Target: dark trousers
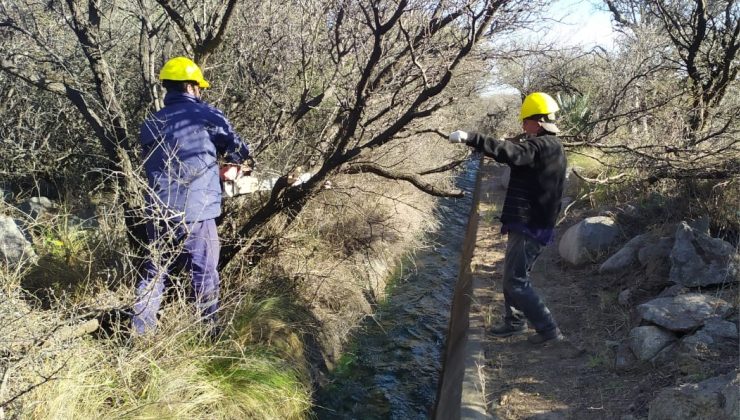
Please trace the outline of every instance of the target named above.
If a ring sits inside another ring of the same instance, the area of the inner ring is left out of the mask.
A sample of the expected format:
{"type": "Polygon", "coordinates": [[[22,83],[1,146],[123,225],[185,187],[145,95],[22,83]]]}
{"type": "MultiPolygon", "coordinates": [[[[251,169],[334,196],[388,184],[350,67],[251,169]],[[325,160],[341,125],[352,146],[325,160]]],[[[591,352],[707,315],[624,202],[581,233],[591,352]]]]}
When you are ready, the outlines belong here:
{"type": "Polygon", "coordinates": [[[208,321],[214,321],[218,307],[220,282],[217,269],[220,247],[215,220],[211,219],[197,222],[182,222],[175,224],[162,222],[158,227],[151,223],[146,224],[152,254],[145,264],[142,277],[136,289],[136,301],[134,305],[133,326],[136,333],[143,334],[155,328],[157,320],[156,315],[159,310],[170,271],[175,267],[182,267],[192,275],[191,297],[194,301],[201,316],[208,321]]]}
{"type": "Polygon", "coordinates": [[[545,247],[537,241],[527,236],[517,232],[509,232],[504,264],[503,288],[505,309],[505,322],[513,326],[523,326],[528,319],[538,333],[548,332],[555,329],[557,325],[550,312],[531,284],[529,274],[537,258],[545,247]]]}

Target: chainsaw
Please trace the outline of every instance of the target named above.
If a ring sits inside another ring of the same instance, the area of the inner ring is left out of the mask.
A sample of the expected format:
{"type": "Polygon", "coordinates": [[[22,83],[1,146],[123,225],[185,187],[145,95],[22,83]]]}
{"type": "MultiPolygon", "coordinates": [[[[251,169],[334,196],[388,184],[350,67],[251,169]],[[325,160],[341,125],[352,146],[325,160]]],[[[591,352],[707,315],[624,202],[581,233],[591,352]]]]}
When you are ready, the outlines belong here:
{"type": "MultiPolygon", "coordinates": [[[[251,194],[258,191],[271,191],[276,184],[279,178],[278,176],[270,177],[259,177],[254,175],[251,167],[228,164],[221,167],[219,173],[222,184],[223,193],[228,197],[232,197],[240,195],[251,194]]],[[[311,179],[312,175],[310,172],[302,172],[302,168],[298,167],[288,175],[288,184],[292,187],[300,185],[311,179]]]]}

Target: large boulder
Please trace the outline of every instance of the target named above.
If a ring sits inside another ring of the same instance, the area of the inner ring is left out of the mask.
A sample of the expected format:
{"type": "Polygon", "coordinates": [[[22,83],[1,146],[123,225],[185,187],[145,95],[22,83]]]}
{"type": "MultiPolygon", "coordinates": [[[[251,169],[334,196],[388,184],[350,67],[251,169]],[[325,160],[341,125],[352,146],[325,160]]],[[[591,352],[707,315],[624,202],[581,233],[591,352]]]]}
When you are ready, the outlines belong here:
{"type": "Polygon", "coordinates": [[[735,323],[715,317],[706,320],[704,326],[694,333],[685,335],[678,341],[669,345],[650,361],[657,366],[669,366],[671,370],[676,370],[685,375],[704,375],[708,368],[706,363],[724,363],[729,360],[737,359],[737,343],[738,337],[735,323]]]}
{"type": "Polygon", "coordinates": [[[716,344],[714,339],[703,331],[699,331],[694,334],[683,337],[680,342],[678,347],[680,351],[698,360],[707,360],[717,356],[717,353],[713,350],[716,344]]]}
{"type": "Polygon", "coordinates": [[[725,318],[733,307],[721,298],[695,293],[690,293],[671,297],[657,298],[637,306],[638,313],[644,319],[672,331],[685,332],[704,325],[706,320],[715,317],[725,318]]]}
{"type": "Polygon", "coordinates": [[[692,335],[688,335],[682,338],[677,349],[678,351],[700,360],[718,359],[724,354],[729,354],[734,353],[737,347],[737,340],[738,336],[736,324],[715,317],[706,320],[704,326],[692,335]]]}
{"type": "Polygon", "coordinates": [[[732,245],[718,238],[712,238],[702,233],[695,231],[685,222],[681,222],[677,228],[675,236],[675,241],[670,256],[671,266],[669,278],[672,282],[688,287],[706,286],[739,280],[738,265],[738,257],[732,245]]]}
{"type": "Polygon", "coordinates": [[[641,266],[646,267],[652,263],[656,263],[664,265],[667,265],[670,254],[674,244],[674,239],[671,237],[662,237],[656,240],[650,241],[640,248],[637,253],[638,260],[640,261],[641,266]]]}
{"type": "Polygon", "coordinates": [[[637,244],[638,246],[636,253],[640,266],[644,268],[644,275],[641,281],[641,288],[645,290],[657,290],[665,288],[670,283],[668,278],[670,267],[669,255],[673,246],[673,237],[658,237],[654,235],[650,235],[644,240],[637,244]]]}
{"type": "Polygon", "coordinates": [[[644,361],[649,360],[658,354],[663,349],[676,340],[675,334],[655,326],[641,326],[632,329],[629,334],[629,340],[630,348],[638,359],[644,361]]]}
{"type": "Polygon", "coordinates": [[[736,340],[739,338],[737,325],[733,322],[728,321],[718,317],[714,317],[706,320],[703,327],[699,332],[703,332],[712,337],[722,339],[731,339],[736,340]]]}
{"type": "Polygon", "coordinates": [[[599,269],[599,273],[606,273],[617,272],[626,269],[637,261],[637,251],[645,244],[649,237],[649,234],[641,234],[636,236],[626,243],[623,247],[604,262],[599,269]]]}
{"type": "Polygon", "coordinates": [[[659,352],[650,362],[655,366],[667,372],[673,372],[681,374],[683,376],[692,376],[705,375],[707,370],[707,363],[706,358],[698,358],[693,355],[691,350],[684,346],[684,342],[682,338],[680,341],[671,344],[659,352]]]}
{"type": "Polygon", "coordinates": [[[0,215],[0,263],[4,263],[10,266],[15,266],[19,263],[26,260],[35,260],[37,257],[29,241],[24,236],[22,232],[14,220],[10,217],[0,215]]]}
{"type": "Polygon", "coordinates": [[[710,235],[711,218],[705,214],[693,220],[688,220],[687,223],[695,232],[704,234],[705,235],[710,235]]]}
{"type": "Polygon", "coordinates": [[[560,256],[566,261],[573,265],[580,265],[585,263],[594,261],[611,246],[617,240],[619,232],[614,220],[609,217],[601,216],[587,218],[569,228],[565,233],[560,241],[558,248],[560,256]]]}
{"type": "Polygon", "coordinates": [[[724,420],[737,419],[740,408],[740,373],[733,372],[728,374],[711,378],[696,384],[686,384],[661,390],[654,400],[649,404],[648,420],[688,420],[703,419],[724,420]]]}

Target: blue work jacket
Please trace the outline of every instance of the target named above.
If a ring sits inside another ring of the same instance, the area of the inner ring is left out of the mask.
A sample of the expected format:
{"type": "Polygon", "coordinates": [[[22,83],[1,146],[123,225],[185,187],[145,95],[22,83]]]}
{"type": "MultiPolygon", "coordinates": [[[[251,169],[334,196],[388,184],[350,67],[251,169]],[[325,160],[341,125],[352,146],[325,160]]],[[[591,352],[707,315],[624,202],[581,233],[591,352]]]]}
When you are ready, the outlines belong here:
{"type": "Polygon", "coordinates": [[[222,112],[190,94],[178,92],[168,92],[164,99],[165,107],[152,115],[142,124],[140,135],[144,161],[144,166],[150,188],[147,205],[150,216],[190,222],[206,220],[218,217],[221,213],[221,190],[217,157],[223,154],[227,163],[242,164],[249,156],[248,146],[234,131],[231,125],[222,112]]]}

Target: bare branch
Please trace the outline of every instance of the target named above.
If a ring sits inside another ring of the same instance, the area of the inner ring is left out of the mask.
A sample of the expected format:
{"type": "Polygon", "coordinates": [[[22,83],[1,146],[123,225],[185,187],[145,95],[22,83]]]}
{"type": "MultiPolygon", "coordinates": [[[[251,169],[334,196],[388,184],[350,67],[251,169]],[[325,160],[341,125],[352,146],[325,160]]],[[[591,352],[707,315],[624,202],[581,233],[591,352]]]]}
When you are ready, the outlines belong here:
{"type": "Polygon", "coordinates": [[[572,169],[572,173],[582,180],[589,183],[603,185],[607,184],[611,184],[618,180],[621,180],[629,175],[625,173],[621,173],[604,179],[589,178],[582,175],[575,169],[572,169]]]}
{"type": "Polygon", "coordinates": [[[366,173],[371,173],[389,179],[406,181],[410,183],[420,190],[433,196],[440,197],[461,197],[465,194],[460,190],[445,190],[438,188],[433,185],[426,182],[417,174],[411,174],[394,171],[387,169],[376,163],[365,162],[365,163],[352,163],[345,172],[349,174],[366,173]]]}
{"type": "Polygon", "coordinates": [[[468,159],[459,159],[461,160],[456,160],[449,163],[436,168],[431,169],[419,172],[419,175],[426,175],[430,174],[446,172],[455,168],[463,164],[468,159]]]}

